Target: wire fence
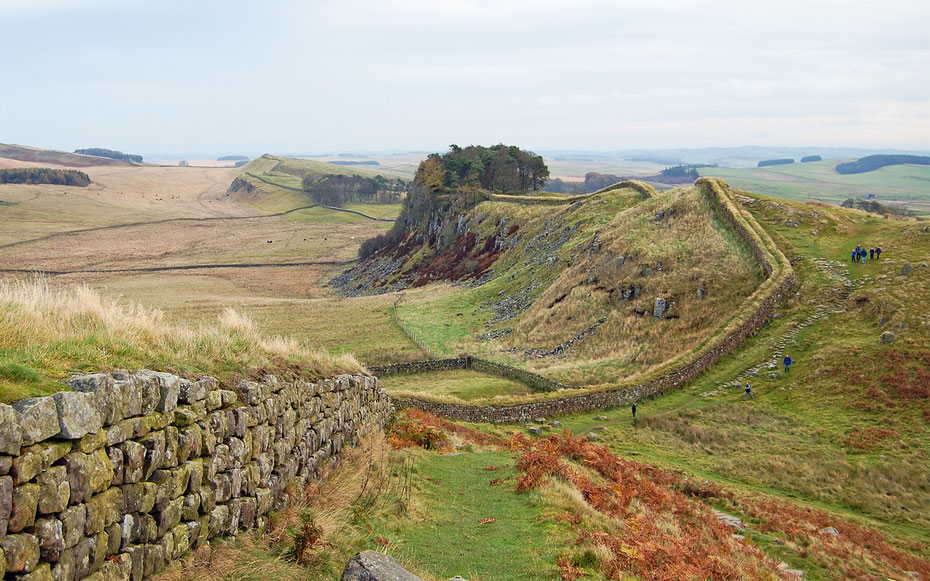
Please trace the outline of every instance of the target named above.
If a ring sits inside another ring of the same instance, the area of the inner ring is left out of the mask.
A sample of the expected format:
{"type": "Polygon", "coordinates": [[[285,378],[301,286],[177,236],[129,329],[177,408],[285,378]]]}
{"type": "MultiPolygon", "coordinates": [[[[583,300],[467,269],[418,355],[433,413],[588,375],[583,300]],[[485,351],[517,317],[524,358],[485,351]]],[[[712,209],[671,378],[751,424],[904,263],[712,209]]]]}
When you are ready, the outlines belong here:
{"type": "Polygon", "coordinates": [[[398,305],[405,296],[402,294],[394,301],[392,309],[394,321],[411,342],[412,341],[416,345],[431,358],[437,358],[438,354],[435,352],[412,331],[400,318],[398,312],[398,305]]]}

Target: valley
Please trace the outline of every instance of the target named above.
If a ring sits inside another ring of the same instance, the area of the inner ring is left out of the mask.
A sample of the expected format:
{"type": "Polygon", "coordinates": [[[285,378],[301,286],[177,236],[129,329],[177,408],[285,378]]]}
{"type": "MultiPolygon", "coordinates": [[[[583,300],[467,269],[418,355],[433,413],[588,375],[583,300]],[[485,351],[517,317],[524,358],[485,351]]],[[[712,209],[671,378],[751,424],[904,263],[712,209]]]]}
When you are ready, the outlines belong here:
{"type": "MultiPolygon", "coordinates": [[[[216,375],[232,383],[252,366],[262,369],[312,359],[314,369],[356,369],[473,355],[488,367],[391,374],[380,378],[399,410],[392,428],[352,453],[321,483],[293,493],[296,504],[279,514],[270,531],[245,533],[168,569],[160,578],[337,578],[349,555],[364,548],[380,548],[426,579],[644,578],[921,578],[930,574],[930,317],[930,227],[921,219],[837,207],[851,186],[839,182],[810,191],[827,162],[756,170],[701,169],[701,181],[661,191],[639,182],[625,182],[588,195],[514,194],[444,177],[455,155],[424,161],[403,201],[346,203],[341,210],[320,205],[302,188],[307,175],[341,174],[409,180],[408,159],[391,175],[369,165],[345,166],[265,155],[240,168],[87,165],[90,187],[0,184],[0,271],[5,285],[46,285],[52,294],[77,286],[122,306],[140,305],[140,321],[195,332],[239,313],[255,347],[215,347],[214,355],[169,362],[170,352],[127,351],[103,340],[80,349],[44,337],[29,345],[11,331],[0,344],[0,385],[4,402],[60,390],[71,371],[120,367],[118,361],[216,375]],[[324,531],[311,565],[296,564],[288,550],[304,509],[324,531]],[[538,410],[504,422],[435,417],[429,410],[489,410],[490,416],[509,408],[538,410]],[[882,260],[851,264],[850,249],[881,245],[882,260]],[[524,371],[564,386],[548,392],[516,378],[524,371]],[[788,188],[757,194],[755,172],[788,188]],[[360,260],[361,243],[382,235],[382,245],[360,260]],[[788,373],[780,365],[787,354],[795,361],[788,373]],[[558,408],[574,400],[599,404],[558,408]],[[756,399],[743,401],[747,381],[756,399]],[[728,526],[715,510],[740,522],[728,526]],[[639,404],[635,422],[628,405],[639,404]]],[[[909,165],[871,171],[869,190],[921,210],[923,190],[882,186],[889,172],[915,173],[909,165]]],[[[2,158],[0,167],[31,167],[36,161],[2,158]]]]}

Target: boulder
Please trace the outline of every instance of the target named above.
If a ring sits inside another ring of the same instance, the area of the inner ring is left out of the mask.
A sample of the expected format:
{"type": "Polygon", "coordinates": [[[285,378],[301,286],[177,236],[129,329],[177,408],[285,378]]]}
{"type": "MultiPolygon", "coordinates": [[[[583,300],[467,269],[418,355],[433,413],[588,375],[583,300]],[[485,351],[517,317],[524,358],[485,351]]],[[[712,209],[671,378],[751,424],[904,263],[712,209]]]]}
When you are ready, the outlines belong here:
{"type": "Polygon", "coordinates": [[[424,581],[420,578],[410,573],[396,560],[386,555],[370,550],[366,550],[357,554],[350,559],[341,577],[341,581],[424,581]]]}
{"type": "Polygon", "coordinates": [[[47,439],[56,436],[60,430],[57,408],[52,397],[25,398],[16,402],[11,405],[20,415],[20,422],[23,432],[22,445],[27,446],[47,439]]]}
{"type": "Polygon", "coordinates": [[[662,317],[662,315],[666,312],[668,304],[666,299],[662,297],[656,297],[655,302],[654,311],[653,313],[656,320],[662,317]]]}
{"type": "Polygon", "coordinates": [[[885,332],[881,334],[880,339],[881,344],[886,345],[894,342],[896,338],[894,333],[889,331],[890,332],[885,332]]]}

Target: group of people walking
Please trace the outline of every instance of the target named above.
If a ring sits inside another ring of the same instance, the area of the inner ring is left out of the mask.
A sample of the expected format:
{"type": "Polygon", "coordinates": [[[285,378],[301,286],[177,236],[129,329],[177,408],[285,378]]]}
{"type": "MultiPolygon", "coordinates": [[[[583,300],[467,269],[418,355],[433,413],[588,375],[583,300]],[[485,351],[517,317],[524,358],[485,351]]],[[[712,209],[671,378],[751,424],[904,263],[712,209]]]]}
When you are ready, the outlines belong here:
{"type": "Polygon", "coordinates": [[[871,248],[867,250],[861,247],[861,245],[857,245],[856,249],[851,252],[851,261],[856,263],[860,262],[864,264],[869,260],[879,260],[882,251],[880,247],[871,248]]]}

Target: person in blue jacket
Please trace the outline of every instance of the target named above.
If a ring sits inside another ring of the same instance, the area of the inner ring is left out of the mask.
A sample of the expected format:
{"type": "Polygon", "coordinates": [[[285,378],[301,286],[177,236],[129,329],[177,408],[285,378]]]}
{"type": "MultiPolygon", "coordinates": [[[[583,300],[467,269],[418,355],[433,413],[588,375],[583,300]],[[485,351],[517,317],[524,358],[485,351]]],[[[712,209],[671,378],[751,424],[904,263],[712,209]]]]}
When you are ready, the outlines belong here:
{"type": "Polygon", "coordinates": [[[637,405],[635,401],[634,401],[631,408],[632,414],[632,418],[635,422],[636,419],[637,405]]]}
{"type": "Polygon", "coordinates": [[[754,396],[751,391],[751,386],[749,382],[747,380],[745,387],[744,401],[748,398],[752,398],[754,401],[754,396]]]}
{"type": "Polygon", "coordinates": [[[857,262],[858,255],[857,254],[856,250],[852,250],[854,251],[851,251],[851,261],[853,262],[857,262]]]}
{"type": "Polygon", "coordinates": [[[791,356],[786,356],[783,362],[785,367],[785,371],[786,373],[790,371],[790,366],[793,360],[789,357],[791,356]]]}

